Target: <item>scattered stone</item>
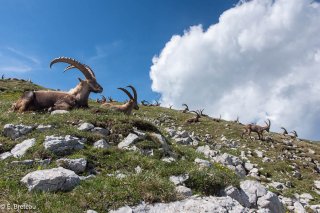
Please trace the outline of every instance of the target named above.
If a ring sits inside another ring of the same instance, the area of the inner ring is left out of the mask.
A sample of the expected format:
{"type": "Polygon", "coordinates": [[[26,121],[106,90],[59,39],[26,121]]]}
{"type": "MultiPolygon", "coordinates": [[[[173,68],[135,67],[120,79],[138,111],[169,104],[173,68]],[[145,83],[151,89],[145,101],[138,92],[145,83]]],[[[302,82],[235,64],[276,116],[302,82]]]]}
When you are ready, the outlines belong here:
{"type": "Polygon", "coordinates": [[[265,187],[258,182],[257,181],[249,180],[245,180],[247,181],[243,181],[240,183],[240,187],[246,195],[251,207],[256,208],[258,198],[263,196],[267,194],[267,191],[265,187]]]}
{"type": "Polygon", "coordinates": [[[262,162],[265,162],[263,163],[267,162],[271,162],[272,160],[270,158],[266,157],[265,156],[262,160],[262,162]]]}
{"type": "Polygon", "coordinates": [[[176,134],[176,130],[172,128],[167,128],[165,129],[167,133],[168,133],[170,137],[174,137],[176,134]]]}
{"type": "Polygon", "coordinates": [[[138,165],[135,169],[135,171],[138,175],[139,174],[142,172],[142,168],[139,166],[138,165]]]}
{"type": "Polygon", "coordinates": [[[311,205],[308,207],[312,210],[313,210],[314,213],[320,213],[320,205],[319,204],[317,205],[311,205]]]}
{"type": "Polygon", "coordinates": [[[224,191],[225,194],[230,197],[237,201],[243,206],[249,208],[251,205],[244,192],[233,186],[228,186],[230,187],[227,187],[224,191]]]}
{"type": "Polygon", "coordinates": [[[117,173],[119,174],[116,174],[116,178],[119,179],[123,179],[127,177],[127,175],[121,173],[117,173]]]}
{"type": "Polygon", "coordinates": [[[201,197],[193,196],[186,199],[169,203],[163,203],[149,204],[143,203],[139,205],[134,207],[130,207],[126,206],[114,211],[111,211],[111,213],[123,213],[142,212],[146,213],[165,212],[188,213],[201,212],[201,213],[208,212],[234,213],[243,212],[248,212],[248,210],[230,197],[215,197],[211,196],[207,197],[201,197]]]}
{"type": "Polygon", "coordinates": [[[168,152],[169,151],[169,147],[166,141],[165,137],[162,136],[162,135],[155,133],[151,133],[151,136],[157,139],[162,146],[162,148],[163,148],[165,152],[168,152]]]}
{"type": "Polygon", "coordinates": [[[162,158],[161,160],[168,163],[171,163],[176,161],[176,159],[172,157],[164,157],[166,158],[162,158]]]}
{"type": "Polygon", "coordinates": [[[15,146],[11,151],[12,155],[17,158],[20,157],[22,157],[26,152],[26,151],[34,145],[36,141],[33,137],[32,139],[29,139],[25,140],[22,142],[16,145],[15,146]]]}
{"type": "Polygon", "coordinates": [[[46,136],[44,143],[44,145],[45,149],[50,151],[58,155],[63,155],[70,154],[74,151],[76,151],[84,148],[83,140],[80,140],[79,138],[68,135],[64,136],[66,137],[61,136],[57,136],[51,135],[53,136],[46,136]]]}
{"type": "Polygon", "coordinates": [[[209,161],[198,158],[197,158],[193,161],[196,163],[202,168],[207,168],[212,166],[212,165],[209,161]]]}
{"type": "Polygon", "coordinates": [[[104,139],[102,139],[97,141],[93,144],[93,146],[94,148],[107,149],[111,147],[104,139]]]}
{"type": "Polygon", "coordinates": [[[282,190],[286,189],[286,187],[283,183],[277,182],[273,182],[268,185],[278,190],[282,190]]]}
{"type": "Polygon", "coordinates": [[[262,158],[264,157],[264,155],[262,151],[256,150],[255,151],[256,155],[257,153],[257,157],[262,158]]]}
{"type": "Polygon", "coordinates": [[[110,133],[111,132],[107,129],[99,127],[93,127],[95,128],[91,129],[91,133],[92,132],[96,134],[100,135],[104,137],[108,136],[110,133]]]}
{"type": "Polygon", "coordinates": [[[86,213],[99,213],[93,210],[87,210],[86,213]]]}
{"type": "Polygon", "coordinates": [[[298,178],[296,179],[301,179],[302,177],[301,173],[297,170],[295,171],[293,171],[293,177],[298,178]]]}
{"type": "Polygon", "coordinates": [[[42,124],[38,125],[38,127],[36,129],[42,132],[53,128],[53,126],[51,125],[45,125],[42,124]]]}
{"type": "Polygon", "coordinates": [[[56,161],[57,165],[66,169],[68,169],[74,171],[76,173],[81,173],[85,171],[87,164],[87,160],[83,158],[73,159],[61,158],[56,161]]]}
{"type": "Polygon", "coordinates": [[[83,131],[88,131],[94,128],[94,125],[90,123],[82,123],[78,128],[78,130],[83,131]]]}
{"type": "Polygon", "coordinates": [[[80,180],[86,180],[96,177],[94,174],[91,174],[87,176],[79,176],[80,180]]]}
{"type": "Polygon", "coordinates": [[[182,174],[184,175],[174,176],[170,176],[169,180],[175,184],[176,185],[180,185],[184,183],[185,181],[189,179],[189,175],[187,174],[182,174]]]}
{"type": "Polygon", "coordinates": [[[273,193],[269,191],[268,190],[267,194],[266,194],[258,199],[257,204],[259,209],[262,208],[264,208],[269,210],[272,212],[283,213],[285,212],[285,208],[284,207],[277,196],[273,193]]]}
{"type": "Polygon", "coordinates": [[[139,138],[136,134],[130,133],[125,139],[118,144],[118,148],[123,149],[126,147],[128,147],[132,144],[139,140],[139,138]]]}
{"type": "Polygon", "coordinates": [[[21,137],[21,136],[26,134],[32,131],[34,127],[20,124],[18,125],[10,124],[6,124],[4,127],[3,134],[7,137],[12,138],[10,139],[15,139],[21,137]]]}
{"type": "Polygon", "coordinates": [[[202,153],[207,157],[210,158],[217,156],[218,152],[218,151],[211,150],[209,146],[207,145],[203,146],[199,146],[196,150],[197,152],[202,153]]]}
{"type": "Polygon", "coordinates": [[[315,188],[320,190],[320,180],[316,180],[315,182],[314,180],[314,184],[315,188]]]}
{"type": "Polygon", "coordinates": [[[51,112],[51,115],[53,115],[66,114],[70,112],[66,110],[65,110],[55,110],[51,112]]]}
{"type": "Polygon", "coordinates": [[[12,156],[11,152],[5,152],[1,154],[0,155],[0,160],[5,160],[7,158],[12,156]]]}
{"type": "Polygon", "coordinates": [[[255,166],[251,163],[247,162],[244,164],[244,168],[248,171],[252,170],[254,167],[255,166]]]}
{"type": "Polygon", "coordinates": [[[227,167],[236,172],[236,174],[240,177],[245,177],[246,172],[242,165],[243,163],[241,159],[235,156],[231,155],[227,153],[222,154],[224,155],[220,155],[218,156],[213,158],[213,161],[216,162],[220,163],[227,167]]]}
{"type": "Polygon", "coordinates": [[[35,161],[33,160],[24,160],[22,161],[13,161],[9,163],[12,165],[24,165],[28,166],[33,165],[35,161]]]}
{"type": "Polygon", "coordinates": [[[78,175],[76,175],[73,171],[65,169],[61,167],[57,168],[52,169],[35,171],[28,174],[21,179],[21,182],[26,185],[29,191],[39,190],[40,191],[48,191],[52,192],[57,191],[70,191],[80,183],[80,179],[78,175]]]}
{"type": "Polygon", "coordinates": [[[300,202],[296,201],[293,206],[294,206],[294,212],[299,213],[305,213],[306,212],[303,206],[300,202]]]}
{"type": "Polygon", "coordinates": [[[190,188],[183,186],[177,186],[175,189],[178,194],[184,197],[188,197],[192,196],[192,190],[190,188]]]}

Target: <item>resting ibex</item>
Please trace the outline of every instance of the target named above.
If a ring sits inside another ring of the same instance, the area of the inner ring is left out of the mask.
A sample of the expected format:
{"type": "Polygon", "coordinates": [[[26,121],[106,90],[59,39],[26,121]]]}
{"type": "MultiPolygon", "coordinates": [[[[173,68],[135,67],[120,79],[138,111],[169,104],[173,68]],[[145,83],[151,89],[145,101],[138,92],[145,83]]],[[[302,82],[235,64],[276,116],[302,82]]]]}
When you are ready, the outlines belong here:
{"type": "Polygon", "coordinates": [[[103,95],[102,96],[101,100],[97,98],[96,101],[98,103],[102,103],[100,104],[105,103],[107,102],[107,101],[106,97],[103,95]]]}
{"type": "Polygon", "coordinates": [[[247,132],[250,137],[251,132],[256,132],[258,135],[260,141],[262,136],[263,136],[263,132],[265,131],[269,132],[271,124],[271,122],[268,118],[267,122],[269,123],[265,122],[266,124],[267,125],[263,127],[255,124],[248,124],[243,127],[245,128],[241,136],[243,139],[243,135],[247,132]]]}
{"type": "Polygon", "coordinates": [[[126,87],[128,87],[132,89],[134,96],[131,95],[126,89],[122,88],[118,88],[127,94],[130,100],[124,104],[120,105],[115,105],[111,103],[105,103],[101,105],[102,107],[111,109],[117,111],[122,112],[128,115],[130,115],[133,109],[138,110],[139,108],[138,104],[137,103],[137,93],[134,87],[130,85],[126,87]]]}
{"type": "Polygon", "coordinates": [[[109,95],[108,100],[110,103],[115,102],[117,102],[110,96],[109,95]]]}
{"type": "Polygon", "coordinates": [[[182,106],[185,106],[185,109],[181,112],[185,113],[189,111],[188,105],[187,104],[182,104],[182,106]]]}
{"type": "Polygon", "coordinates": [[[198,111],[189,111],[192,112],[196,113],[196,117],[190,118],[186,120],[186,123],[194,123],[199,122],[199,118],[201,117],[201,113],[198,109],[198,111]]]}
{"type": "Polygon", "coordinates": [[[150,106],[150,103],[148,101],[144,100],[142,100],[141,103],[143,106],[150,106]]]}
{"type": "Polygon", "coordinates": [[[55,59],[50,62],[50,68],[54,63],[62,62],[70,64],[65,70],[66,71],[73,68],[76,68],[82,72],[85,76],[86,80],[79,79],[80,83],[76,87],[72,89],[68,92],[52,91],[46,91],[42,90],[38,91],[28,91],[24,93],[21,97],[13,106],[13,110],[21,112],[29,110],[38,110],[47,109],[52,110],[63,109],[68,110],[73,108],[82,107],[88,107],[88,99],[90,92],[100,93],[104,90],[97,82],[94,73],[90,67],[79,62],[73,59],[64,57],[60,57],[55,59]]]}
{"type": "Polygon", "coordinates": [[[203,113],[204,109],[200,110],[200,115],[204,117],[210,117],[208,115],[203,113]]]}
{"type": "Polygon", "coordinates": [[[288,135],[288,134],[287,130],[283,127],[280,128],[283,130],[282,136],[283,134],[284,136],[287,135],[288,135]]]}
{"type": "Polygon", "coordinates": [[[292,133],[294,138],[297,138],[298,136],[297,132],[294,130],[291,132],[289,133],[292,133]]]}

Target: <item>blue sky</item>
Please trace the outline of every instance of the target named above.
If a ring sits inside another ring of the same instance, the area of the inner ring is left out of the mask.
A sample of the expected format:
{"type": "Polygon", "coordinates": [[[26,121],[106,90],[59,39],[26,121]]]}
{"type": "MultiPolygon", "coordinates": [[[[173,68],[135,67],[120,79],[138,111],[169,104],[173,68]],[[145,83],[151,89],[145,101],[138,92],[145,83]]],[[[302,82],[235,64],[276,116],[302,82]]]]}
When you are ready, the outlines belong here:
{"type": "Polygon", "coordinates": [[[65,65],[55,65],[51,71],[48,66],[51,59],[61,56],[72,57],[92,67],[95,71],[98,81],[104,88],[103,94],[121,99],[127,98],[115,88],[131,84],[136,86],[139,93],[140,99],[152,100],[160,98],[159,94],[152,92],[149,74],[152,58],[159,53],[174,34],[181,34],[191,26],[201,24],[206,27],[213,23],[217,22],[221,13],[235,5],[238,1],[224,0],[163,0],[159,1],[151,0],[116,0],[100,1],[70,0],[66,1],[58,0],[53,1],[35,0],[2,0],[0,10],[0,74],[5,73],[6,77],[31,78],[33,82],[50,88],[68,90],[77,84],[76,76],[82,77],[80,72],[74,71],[65,74],[61,73],[65,65]]]}

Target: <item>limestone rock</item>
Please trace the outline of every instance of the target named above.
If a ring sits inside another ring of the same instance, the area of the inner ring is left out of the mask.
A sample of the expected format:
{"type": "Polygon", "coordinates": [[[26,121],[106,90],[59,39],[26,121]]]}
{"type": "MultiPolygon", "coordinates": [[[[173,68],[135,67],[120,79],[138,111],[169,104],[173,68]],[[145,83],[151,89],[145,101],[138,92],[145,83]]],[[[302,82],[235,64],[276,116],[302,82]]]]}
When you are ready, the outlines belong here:
{"type": "Polygon", "coordinates": [[[55,136],[51,135],[53,136],[46,136],[44,143],[44,145],[45,149],[50,151],[58,155],[64,155],[72,153],[74,151],[76,151],[84,148],[83,141],[84,140],[79,139],[79,138],[68,135],[64,136],[66,137],[60,136],[55,136]]]}
{"type": "Polygon", "coordinates": [[[76,173],[81,173],[85,171],[87,164],[87,160],[83,158],[73,159],[61,158],[56,161],[57,165],[66,169],[68,169],[74,171],[76,173]]]}
{"type": "Polygon", "coordinates": [[[6,124],[4,127],[3,133],[6,137],[10,137],[11,139],[15,139],[21,137],[21,136],[26,134],[32,131],[34,127],[20,124],[18,125],[10,124],[6,124]]]}

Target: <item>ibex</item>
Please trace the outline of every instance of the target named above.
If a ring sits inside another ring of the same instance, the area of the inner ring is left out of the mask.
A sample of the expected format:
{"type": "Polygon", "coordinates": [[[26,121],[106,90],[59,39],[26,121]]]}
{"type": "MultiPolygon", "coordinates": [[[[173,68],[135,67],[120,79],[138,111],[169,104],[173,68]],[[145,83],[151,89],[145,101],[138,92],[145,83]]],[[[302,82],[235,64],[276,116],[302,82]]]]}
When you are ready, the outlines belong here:
{"type": "Polygon", "coordinates": [[[138,110],[139,110],[139,107],[137,103],[137,94],[136,89],[132,86],[130,85],[126,87],[128,87],[132,89],[134,96],[131,95],[126,89],[122,88],[118,88],[127,94],[129,98],[129,101],[124,104],[120,105],[116,105],[111,103],[105,103],[101,105],[102,107],[117,111],[122,112],[128,115],[130,115],[133,109],[138,110]]]}
{"type": "Polygon", "coordinates": [[[29,91],[25,92],[17,102],[13,105],[12,110],[21,112],[29,110],[38,110],[47,109],[52,110],[63,109],[68,110],[73,108],[82,107],[88,107],[88,99],[90,92],[101,93],[104,89],[97,82],[94,73],[90,67],[79,62],[71,58],[60,57],[51,61],[50,68],[54,63],[62,62],[70,64],[65,70],[66,71],[73,68],[76,68],[82,72],[85,76],[86,80],[79,79],[80,83],[76,87],[72,89],[68,92],[52,91],[46,91],[42,90],[38,91],[29,91]]]}
{"type": "Polygon", "coordinates": [[[115,102],[117,102],[110,96],[109,95],[108,100],[110,103],[115,102]]]}
{"type": "Polygon", "coordinates": [[[98,103],[102,103],[100,104],[105,103],[107,102],[107,101],[106,97],[103,95],[102,96],[101,100],[97,98],[96,101],[98,103]]]}
{"type": "Polygon", "coordinates": [[[185,106],[185,109],[181,112],[186,113],[190,110],[189,109],[187,104],[182,104],[182,106],[185,106]]]}
{"type": "Polygon", "coordinates": [[[255,124],[248,124],[244,126],[244,130],[241,136],[243,139],[243,135],[247,132],[250,137],[251,132],[256,132],[258,135],[260,141],[262,136],[263,136],[263,132],[265,131],[269,132],[271,124],[271,122],[268,118],[268,123],[266,122],[265,121],[266,125],[266,126],[263,127],[255,124]]]}
{"type": "Polygon", "coordinates": [[[294,130],[291,132],[289,133],[292,133],[294,138],[297,138],[298,136],[297,132],[294,130]]]}
{"type": "Polygon", "coordinates": [[[210,117],[208,115],[203,113],[204,109],[200,110],[200,115],[204,117],[210,117]]]}
{"type": "Polygon", "coordinates": [[[189,111],[192,112],[196,113],[196,117],[190,118],[186,120],[186,123],[194,123],[199,122],[199,118],[201,117],[201,113],[198,109],[198,111],[189,111]]]}
{"type": "Polygon", "coordinates": [[[287,135],[288,135],[288,134],[287,130],[283,127],[280,128],[283,130],[282,136],[283,134],[284,136],[287,135]]]}
{"type": "Polygon", "coordinates": [[[172,109],[173,105],[169,105],[169,109],[172,109]]]}
{"type": "Polygon", "coordinates": [[[150,106],[150,103],[148,101],[144,100],[142,100],[141,103],[143,106],[150,106]]]}

